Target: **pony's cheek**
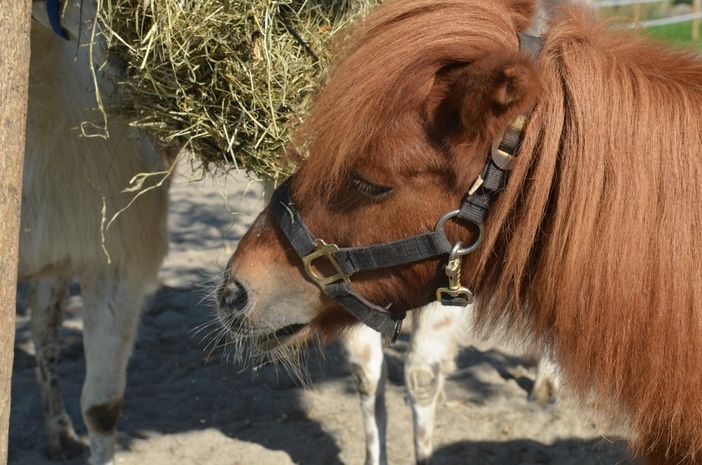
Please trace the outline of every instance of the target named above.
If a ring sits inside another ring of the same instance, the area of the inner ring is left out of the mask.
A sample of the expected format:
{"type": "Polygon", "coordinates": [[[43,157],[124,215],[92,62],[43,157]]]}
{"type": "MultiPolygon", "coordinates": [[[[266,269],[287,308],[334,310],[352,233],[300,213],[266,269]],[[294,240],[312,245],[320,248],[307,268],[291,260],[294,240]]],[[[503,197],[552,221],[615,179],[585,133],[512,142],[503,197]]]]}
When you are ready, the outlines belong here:
{"type": "Polygon", "coordinates": [[[297,258],[291,248],[273,225],[265,210],[259,217],[251,229],[242,238],[236,251],[231,259],[219,296],[219,314],[222,322],[233,321],[250,330],[261,331],[273,331],[291,325],[306,325],[316,318],[328,305],[319,289],[304,277],[297,258]]]}

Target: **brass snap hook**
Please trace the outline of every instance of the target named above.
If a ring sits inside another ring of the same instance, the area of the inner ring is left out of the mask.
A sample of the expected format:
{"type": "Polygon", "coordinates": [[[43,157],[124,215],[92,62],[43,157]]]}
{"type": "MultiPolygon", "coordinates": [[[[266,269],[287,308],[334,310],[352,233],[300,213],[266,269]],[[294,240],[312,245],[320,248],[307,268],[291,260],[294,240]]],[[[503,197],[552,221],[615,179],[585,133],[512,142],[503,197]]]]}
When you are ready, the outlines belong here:
{"type": "Polygon", "coordinates": [[[441,302],[450,302],[452,299],[461,298],[465,300],[466,304],[472,304],[474,299],[472,292],[461,284],[461,276],[463,256],[463,244],[459,242],[454,245],[449,257],[448,262],[444,269],[448,279],[448,287],[442,287],[437,289],[436,294],[436,299],[441,302]]]}

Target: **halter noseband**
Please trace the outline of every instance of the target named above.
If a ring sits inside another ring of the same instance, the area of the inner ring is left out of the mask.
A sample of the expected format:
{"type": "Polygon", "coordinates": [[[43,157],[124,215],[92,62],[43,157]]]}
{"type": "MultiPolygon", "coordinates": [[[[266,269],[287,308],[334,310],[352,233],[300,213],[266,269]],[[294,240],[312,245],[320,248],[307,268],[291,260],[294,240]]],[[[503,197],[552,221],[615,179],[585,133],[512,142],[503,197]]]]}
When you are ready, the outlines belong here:
{"type": "MultiPolygon", "coordinates": [[[[395,241],[360,247],[340,248],[315,237],[303,221],[288,192],[289,180],[285,181],[275,192],[272,199],[272,212],[280,228],[302,261],[307,275],[323,292],[363,323],[381,333],[387,343],[393,343],[399,336],[404,315],[394,315],[386,308],[370,302],[353,290],[350,278],[354,273],[408,264],[449,254],[449,262],[445,269],[449,279],[449,287],[437,290],[437,299],[446,305],[466,306],[472,302],[472,295],[469,290],[460,286],[460,258],[474,251],[482,240],[484,220],[495,198],[505,188],[510,168],[522,139],[522,131],[527,117],[521,114],[506,130],[500,141],[492,148],[485,166],[464,199],[459,209],[448,213],[441,217],[436,224],[434,230],[395,241]],[[474,226],[478,234],[472,244],[464,247],[462,243],[452,244],[446,236],[443,225],[450,219],[457,219],[474,226]],[[334,269],[334,274],[325,276],[314,269],[313,262],[323,259],[334,269]]],[[[542,50],[542,38],[518,33],[520,50],[534,57],[542,50]]]]}

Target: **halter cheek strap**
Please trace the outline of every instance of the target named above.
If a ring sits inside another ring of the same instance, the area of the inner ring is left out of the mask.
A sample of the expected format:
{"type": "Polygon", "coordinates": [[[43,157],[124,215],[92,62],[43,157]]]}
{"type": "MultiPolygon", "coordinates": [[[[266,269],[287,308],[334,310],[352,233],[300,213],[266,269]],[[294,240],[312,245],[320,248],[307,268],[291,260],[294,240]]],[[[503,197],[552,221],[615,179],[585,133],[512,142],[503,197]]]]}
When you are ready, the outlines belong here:
{"type": "MultiPolygon", "coordinates": [[[[522,140],[522,134],[526,120],[526,115],[519,115],[505,131],[501,139],[492,149],[482,173],[476,180],[462,203],[458,217],[473,224],[482,225],[492,204],[500,192],[505,189],[509,172],[522,140]]],[[[518,33],[520,51],[536,59],[543,47],[542,37],[533,36],[523,33],[518,33]]]]}
{"type": "MultiPolygon", "coordinates": [[[[387,343],[394,342],[399,335],[404,314],[391,313],[388,308],[367,301],[353,289],[350,277],[357,272],[393,267],[408,264],[449,254],[453,258],[470,253],[478,247],[482,238],[483,224],[492,204],[500,192],[505,188],[512,162],[519,148],[526,117],[522,115],[508,128],[492,149],[484,169],[464,199],[459,209],[445,214],[437,223],[434,230],[392,242],[359,247],[341,248],[334,244],[328,244],[314,236],[302,219],[288,192],[289,180],[284,182],[275,192],[271,203],[272,213],[279,227],[302,261],[307,275],[322,291],[363,323],[381,333],[387,343]],[[478,232],[476,240],[467,247],[451,244],[444,231],[444,223],[450,219],[457,219],[474,226],[478,232]],[[330,275],[323,275],[314,264],[322,259],[335,271],[330,275]]],[[[536,57],[543,46],[540,38],[519,33],[520,51],[536,57]]],[[[439,299],[446,305],[468,305],[467,294],[447,295],[439,299]]]]}

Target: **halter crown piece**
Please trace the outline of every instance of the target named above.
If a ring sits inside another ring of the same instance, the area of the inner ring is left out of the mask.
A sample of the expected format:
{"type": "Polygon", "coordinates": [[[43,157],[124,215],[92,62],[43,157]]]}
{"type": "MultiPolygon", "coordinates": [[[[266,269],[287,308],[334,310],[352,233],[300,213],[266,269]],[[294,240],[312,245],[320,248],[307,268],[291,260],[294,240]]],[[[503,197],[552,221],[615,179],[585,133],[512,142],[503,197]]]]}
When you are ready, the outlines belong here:
{"type": "MultiPolygon", "coordinates": [[[[289,179],[282,183],[275,192],[272,199],[272,211],[278,225],[302,261],[307,275],[321,290],[359,320],[382,334],[387,344],[397,341],[405,314],[395,315],[386,308],[370,302],[354,291],[350,277],[358,272],[404,265],[443,255],[450,255],[445,269],[449,282],[448,287],[437,289],[437,299],[445,305],[464,306],[472,303],[472,293],[460,284],[460,277],[462,258],[476,249],[482,240],[484,220],[492,204],[500,192],[504,190],[512,163],[520,146],[526,115],[520,115],[505,131],[501,139],[494,144],[484,168],[465,197],[459,209],[447,213],[438,221],[433,231],[390,242],[360,247],[341,248],[334,244],[329,244],[314,236],[302,219],[288,192],[289,179]],[[478,232],[476,240],[465,248],[462,243],[452,244],[446,236],[443,225],[450,219],[456,219],[474,226],[478,232]],[[331,275],[322,275],[312,265],[317,260],[325,260],[335,272],[331,275]]],[[[542,49],[542,38],[519,33],[518,38],[521,51],[535,58],[542,49]]]]}

